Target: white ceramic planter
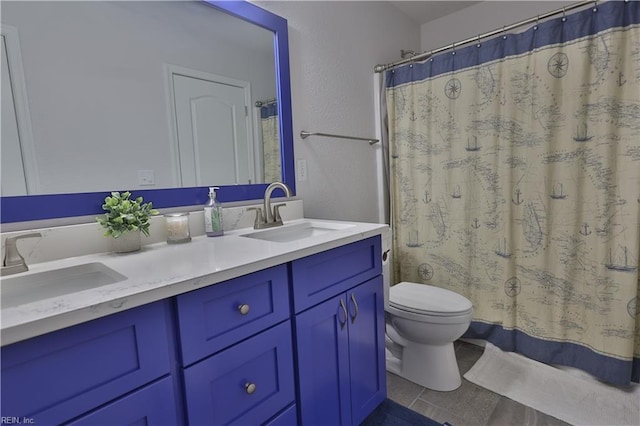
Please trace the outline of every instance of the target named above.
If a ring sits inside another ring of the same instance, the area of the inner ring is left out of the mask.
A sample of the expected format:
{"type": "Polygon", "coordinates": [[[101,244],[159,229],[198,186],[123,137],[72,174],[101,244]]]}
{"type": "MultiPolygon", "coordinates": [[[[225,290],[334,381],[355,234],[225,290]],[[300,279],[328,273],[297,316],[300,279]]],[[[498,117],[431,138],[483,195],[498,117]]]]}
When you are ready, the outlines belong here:
{"type": "Polygon", "coordinates": [[[113,238],[113,251],[117,253],[126,253],[133,252],[137,251],[141,249],[141,231],[129,231],[124,233],[117,238],[113,238]]]}

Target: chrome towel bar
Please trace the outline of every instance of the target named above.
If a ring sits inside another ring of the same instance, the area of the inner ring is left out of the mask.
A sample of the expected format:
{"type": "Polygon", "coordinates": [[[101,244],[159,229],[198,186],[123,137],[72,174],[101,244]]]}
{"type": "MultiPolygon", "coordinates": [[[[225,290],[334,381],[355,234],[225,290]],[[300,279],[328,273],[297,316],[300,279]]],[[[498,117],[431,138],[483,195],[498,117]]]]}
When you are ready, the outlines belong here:
{"type": "Polygon", "coordinates": [[[314,133],[303,130],[300,133],[301,139],[305,139],[310,136],[315,136],[330,137],[346,139],[368,141],[370,145],[372,145],[380,141],[378,139],[368,138],[357,137],[331,134],[315,132],[314,133]]]}

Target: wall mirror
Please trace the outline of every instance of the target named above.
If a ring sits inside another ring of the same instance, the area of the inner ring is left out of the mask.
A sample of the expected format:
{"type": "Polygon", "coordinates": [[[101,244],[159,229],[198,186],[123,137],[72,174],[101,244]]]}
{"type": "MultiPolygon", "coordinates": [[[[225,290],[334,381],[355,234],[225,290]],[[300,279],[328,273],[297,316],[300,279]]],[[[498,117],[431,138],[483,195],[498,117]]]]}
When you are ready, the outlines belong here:
{"type": "Polygon", "coordinates": [[[2,223],[98,214],[107,192],[130,190],[159,208],[204,204],[210,186],[220,186],[219,197],[222,202],[261,199],[268,183],[281,179],[295,190],[293,159],[287,29],[286,20],[247,2],[210,1],[58,2],[2,2],[3,87],[13,88],[2,100],[2,223]]]}

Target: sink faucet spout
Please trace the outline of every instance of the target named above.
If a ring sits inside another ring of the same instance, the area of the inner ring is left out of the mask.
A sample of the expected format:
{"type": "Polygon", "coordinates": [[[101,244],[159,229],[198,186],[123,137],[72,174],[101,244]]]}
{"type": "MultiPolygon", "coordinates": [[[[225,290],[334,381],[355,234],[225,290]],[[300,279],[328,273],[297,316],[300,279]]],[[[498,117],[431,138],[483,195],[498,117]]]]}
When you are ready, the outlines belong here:
{"type": "Polygon", "coordinates": [[[21,239],[39,237],[43,236],[38,232],[23,234],[12,237],[6,238],[5,243],[5,252],[2,267],[0,270],[0,276],[8,275],[28,271],[28,267],[24,258],[17,249],[17,241],[21,239]]]}
{"type": "Polygon", "coordinates": [[[275,182],[266,187],[263,204],[263,208],[257,207],[252,207],[246,210],[256,210],[256,215],[254,225],[254,229],[263,229],[283,225],[282,219],[280,215],[280,208],[287,205],[283,203],[274,205],[272,210],[271,201],[271,197],[274,190],[281,189],[284,191],[286,197],[289,198],[292,196],[292,191],[287,185],[281,182],[275,182]]]}
{"type": "Polygon", "coordinates": [[[271,196],[275,190],[279,188],[283,190],[286,197],[288,198],[292,196],[291,189],[285,184],[281,182],[274,182],[267,187],[267,188],[264,192],[264,205],[262,210],[258,207],[252,207],[251,210],[256,210],[256,219],[253,228],[258,229],[269,228],[273,226],[277,226],[282,225],[282,219],[280,216],[280,208],[287,204],[277,204],[273,206],[273,211],[271,208],[271,196]]]}
{"type": "Polygon", "coordinates": [[[279,188],[283,190],[287,198],[291,197],[291,191],[289,187],[285,184],[281,182],[274,182],[269,185],[265,191],[264,200],[264,207],[266,223],[269,224],[276,222],[276,214],[272,211],[271,206],[271,197],[274,190],[279,188]]]}

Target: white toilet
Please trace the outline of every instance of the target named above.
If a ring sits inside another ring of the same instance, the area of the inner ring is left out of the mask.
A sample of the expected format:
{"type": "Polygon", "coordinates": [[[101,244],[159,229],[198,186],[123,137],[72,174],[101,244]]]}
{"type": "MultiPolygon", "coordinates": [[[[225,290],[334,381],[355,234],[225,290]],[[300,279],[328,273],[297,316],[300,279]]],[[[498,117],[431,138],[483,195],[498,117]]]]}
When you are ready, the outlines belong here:
{"type": "MultiPolygon", "coordinates": [[[[424,387],[439,391],[453,391],[461,385],[461,378],[457,363],[453,344],[469,327],[472,317],[472,303],[466,298],[452,291],[428,285],[406,282],[402,282],[391,287],[390,282],[388,260],[385,260],[383,271],[385,291],[387,370],[424,387]]],[[[385,237],[382,244],[390,243],[385,237]]],[[[387,251],[389,246],[383,245],[387,251]]]]}

